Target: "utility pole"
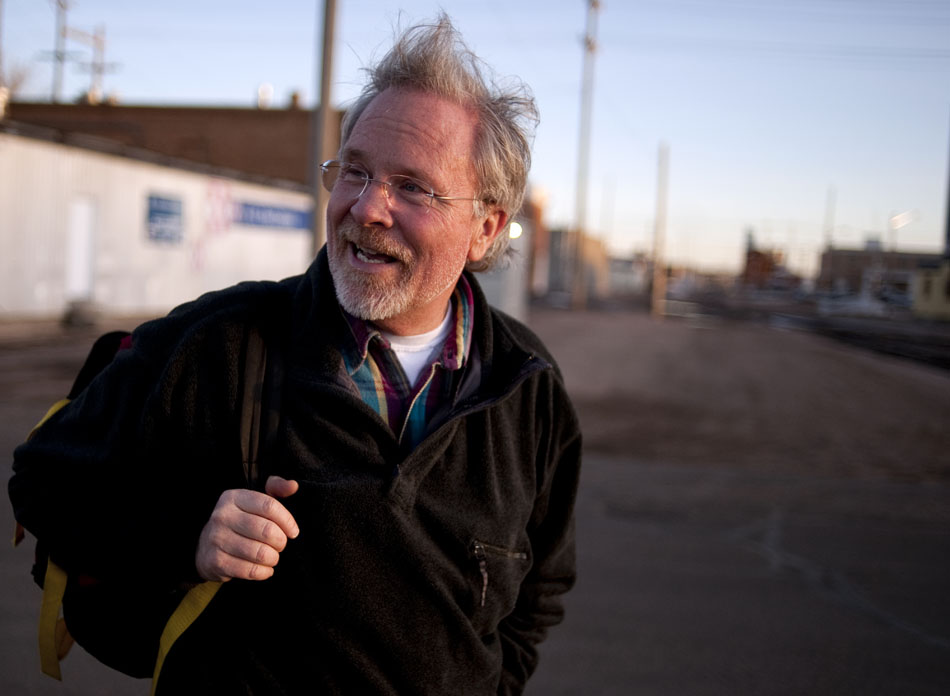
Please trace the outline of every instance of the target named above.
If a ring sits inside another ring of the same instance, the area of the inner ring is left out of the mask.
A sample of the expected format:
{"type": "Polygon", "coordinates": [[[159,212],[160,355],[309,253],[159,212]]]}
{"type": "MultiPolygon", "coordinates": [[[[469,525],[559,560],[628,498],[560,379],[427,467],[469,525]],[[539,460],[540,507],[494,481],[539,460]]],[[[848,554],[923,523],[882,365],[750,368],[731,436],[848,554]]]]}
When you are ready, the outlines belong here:
{"type": "Polygon", "coordinates": [[[327,134],[332,115],[330,101],[335,23],[335,0],[324,0],[324,9],[322,39],[322,59],[318,76],[319,104],[314,107],[312,134],[312,154],[310,170],[312,177],[313,215],[312,225],[313,237],[313,257],[321,249],[326,240],[326,220],[325,209],[329,196],[328,192],[323,188],[320,165],[325,159],[327,134]]]}
{"type": "Polygon", "coordinates": [[[666,282],[665,243],[667,220],[667,199],[669,164],[669,147],[663,142],[659,147],[658,161],[657,192],[654,231],[653,266],[653,278],[651,302],[652,315],[661,317],[665,315],[666,282]]]}
{"type": "Polygon", "coordinates": [[[589,169],[591,120],[594,67],[594,55],[596,50],[597,14],[600,8],[600,0],[588,0],[588,7],[584,40],[584,51],[577,172],[575,216],[572,250],[572,306],[576,309],[582,309],[586,306],[587,292],[583,254],[586,235],[587,200],[589,169]]]}
{"type": "MultiPolygon", "coordinates": [[[[6,87],[6,81],[3,66],[3,54],[4,50],[3,33],[3,19],[4,11],[3,0],[0,0],[0,90],[6,87]]],[[[0,118],[3,118],[3,109],[2,104],[4,95],[0,94],[0,118]]]]}
{"type": "Polygon", "coordinates": [[[112,67],[105,64],[105,25],[98,25],[91,34],[82,30],[69,27],[65,27],[65,33],[67,37],[85,43],[91,47],[93,52],[93,59],[88,65],[91,75],[90,87],[88,96],[90,103],[97,103],[101,100],[103,93],[103,77],[106,71],[112,67]]]}
{"type": "Polygon", "coordinates": [[[945,234],[944,245],[944,253],[943,257],[945,261],[950,261],[950,166],[948,166],[948,189],[946,207],[945,234]]]}
{"type": "Polygon", "coordinates": [[[68,7],[67,0],[56,0],[56,12],[54,54],[53,81],[51,100],[54,104],[60,100],[62,91],[63,69],[66,58],[65,51],[66,23],[66,14],[68,7]]]}
{"type": "MultiPolygon", "coordinates": [[[[824,228],[826,246],[827,262],[827,276],[829,284],[829,290],[834,291],[833,256],[833,235],[836,204],[836,190],[834,186],[829,186],[826,197],[824,228]]],[[[820,279],[822,269],[819,269],[819,279],[820,279]]]]}
{"type": "Polygon", "coordinates": [[[836,190],[834,186],[829,186],[826,196],[825,214],[824,221],[824,230],[826,246],[830,249],[833,245],[833,233],[835,217],[836,199],[836,190]]]}

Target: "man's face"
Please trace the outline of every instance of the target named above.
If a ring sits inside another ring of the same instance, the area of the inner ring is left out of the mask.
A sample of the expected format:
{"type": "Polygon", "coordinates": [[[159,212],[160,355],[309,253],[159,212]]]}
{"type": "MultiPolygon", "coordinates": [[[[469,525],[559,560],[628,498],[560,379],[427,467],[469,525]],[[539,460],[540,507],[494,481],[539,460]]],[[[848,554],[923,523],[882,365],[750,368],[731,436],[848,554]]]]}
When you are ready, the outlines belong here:
{"type": "MultiPolygon", "coordinates": [[[[374,322],[382,329],[402,335],[420,334],[436,327],[443,318],[449,298],[467,261],[481,259],[506,222],[505,212],[491,211],[475,217],[473,200],[433,201],[431,207],[408,205],[379,184],[370,182],[360,197],[355,199],[337,186],[331,194],[327,212],[327,234],[329,265],[340,304],[351,314],[374,322]]],[[[394,175],[407,175],[430,185],[438,195],[475,198],[476,182],[472,160],[477,122],[473,112],[442,98],[415,91],[388,89],[374,99],[359,118],[342,150],[341,160],[358,166],[372,178],[385,180],[394,175]]]]}

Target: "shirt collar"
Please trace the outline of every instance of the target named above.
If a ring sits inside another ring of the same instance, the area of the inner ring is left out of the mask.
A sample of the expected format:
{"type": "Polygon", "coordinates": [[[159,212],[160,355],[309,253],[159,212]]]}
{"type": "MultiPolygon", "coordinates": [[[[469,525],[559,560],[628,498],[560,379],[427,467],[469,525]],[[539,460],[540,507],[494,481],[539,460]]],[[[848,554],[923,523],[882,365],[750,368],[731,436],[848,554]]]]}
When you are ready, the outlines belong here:
{"type": "MultiPolygon", "coordinates": [[[[465,274],[461,275],[450,300],[453,314],[452,327],[446,339],[439,362],[446,370],[457,370],[463,366],[470,351],[473,329],[474,307],[474,294],[465,274]]],[[[372,341],[375,339],[383,350],[390,350],[390,344],[377,328],[370,322],[355,317],[341,307],[344,316],[349,324],[354,343],[343,348],[343,357],[347,372],[351,376],[359,369],[368,356],[372,341]]]]}

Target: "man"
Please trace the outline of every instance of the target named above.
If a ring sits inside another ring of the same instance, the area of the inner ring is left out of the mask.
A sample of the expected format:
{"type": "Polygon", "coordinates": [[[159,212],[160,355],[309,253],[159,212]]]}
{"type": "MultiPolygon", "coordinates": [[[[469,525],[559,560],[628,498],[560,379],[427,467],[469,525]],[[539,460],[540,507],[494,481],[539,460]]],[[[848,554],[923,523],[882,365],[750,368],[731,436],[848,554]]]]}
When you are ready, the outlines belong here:
{"type": "Polygon", "coordinates": [[[530,159],[526,128],[537,116],[524,90],[506,93],[486,84],[483,68],[444,15],[436,24],[408,30],[370,74],[370,83],[344,119],[339,157],[321,168],[329,192],[327,244],[305,275],[276,283],[248,283],[203,297],[135,330],[131,344],[84,393],[18,450],[10,490],[18,520],[49,543],[62,561],[95,577],[141,578],[161,588],[206,580],[226,583],[206,610],[172,648],[157,686],[162,694],[518,694],[537,664],[536,646],[562,617],[561,596],[574,582],[573,504],[580,462],[580,430],[557,369],[539,340],[519,323],[489,308],[468,269],[488,269],[504,254],[508,221],[521,205],[530,159]],[[267,454],[264,491],[244,488],[236,436],[242,342],[247,326],[258,326],[281,365],[279,425],[267,454]]]}

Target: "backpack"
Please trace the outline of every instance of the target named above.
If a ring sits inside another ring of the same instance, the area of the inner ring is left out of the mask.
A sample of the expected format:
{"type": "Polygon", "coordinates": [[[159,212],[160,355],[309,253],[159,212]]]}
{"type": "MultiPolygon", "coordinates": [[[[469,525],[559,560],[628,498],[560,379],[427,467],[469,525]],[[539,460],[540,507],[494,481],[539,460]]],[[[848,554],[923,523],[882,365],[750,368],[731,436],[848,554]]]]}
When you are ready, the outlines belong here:
{"type": "MultiPolygon", "coordinates": [[[[175,642],[206,608],[222,585],[218,582],[206,582],[170,591],[161,591],[130,581],[102,581],[61,568],[50,557],[48,548],[42,539],[37,539],[32,574],[35,582],[43,589],[38,636],[41,670],[58,681],[62,679],[60,663],[75,642],[105,665],[134,677],[153,679],[153,694],[164,661],[175,642]]],[[[240,437],[245,478],[248,487],[257,487],[262,481],[260,467],[262,440],[275,433],[279,414],[277,392],[279,382],[277,361],[272,350],[272,366],[267,366],[267,348],[258,329],[250,327],[246,332],[242,354],[242,373],[240,437]],[[267,375],[268,394],[264,389],[267,375]]],[[[89,383],[124,349],[131,347],[131,334],[125,330],[102,334],[94,343],[67,396],[53,405],[30,433],[29,438],[61,408],[80,395],[89,383]]],[[[25,537],[25,529],[17,522],[14,543],[19,544],[25,537]]]]}

